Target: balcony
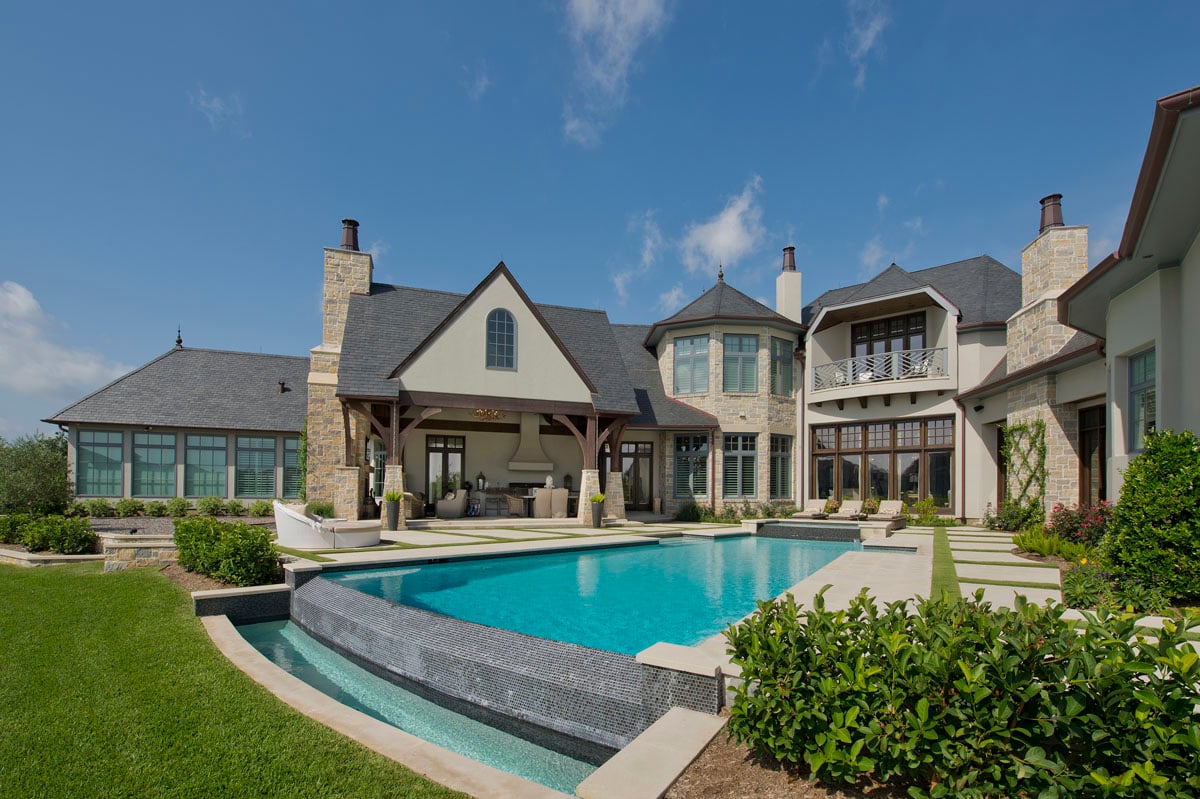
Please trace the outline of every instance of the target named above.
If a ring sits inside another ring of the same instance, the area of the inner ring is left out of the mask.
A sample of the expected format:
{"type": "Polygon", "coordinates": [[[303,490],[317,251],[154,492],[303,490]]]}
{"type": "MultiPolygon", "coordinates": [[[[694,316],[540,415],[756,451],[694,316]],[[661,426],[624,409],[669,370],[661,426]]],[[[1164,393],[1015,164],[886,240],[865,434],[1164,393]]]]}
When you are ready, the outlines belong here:
{"type": "Polygon", "coordinates": [[[812,391],[848,387],[854,385],[927,378],[947,377],[947,347],[899,351],[851,358],[834,361],[814,367],[812,391]]]}

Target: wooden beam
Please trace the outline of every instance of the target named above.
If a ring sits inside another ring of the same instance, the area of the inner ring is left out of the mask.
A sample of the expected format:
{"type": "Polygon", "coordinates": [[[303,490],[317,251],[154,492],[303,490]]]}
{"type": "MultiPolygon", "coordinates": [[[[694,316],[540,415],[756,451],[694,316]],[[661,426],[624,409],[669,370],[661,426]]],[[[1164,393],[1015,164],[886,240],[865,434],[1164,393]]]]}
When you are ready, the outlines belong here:
{"type": "Polygon", "coordinates": [[[844,400],[842,399],[837,399],[836,402],[839,411],[844,409],[844,400]]]}
{"type": "Polygon", "coordinates": [[[883,398],[885,407],[890,407],[891,403],[892,395],[888,394],[883,395],[883,398]]]}
{"type": "Polygon", "coordinates": [[[866,395],[858,397],[861,408],[866,409],[868,406],[868,402],[869,398],[866,395]]]}
{"type": "MultiPolygon", "coordinates": [[[[587,451],[585,438],[578,428],[567,416],[560,414],[555,414],[552,419],[567,428],[574,436],[581,450],[584,463],[583,468],[590,468],[586,465],[587,461],[587,451]]],[[[593,453],[593,463],[595,456],[593,453]]]]}
{"type": "Polygon", "coordinates": [[[597,469],[597,464],[598,446],[597,442],[598,436],[598,418],[594,415],[587,416],[586,431],[587,444],[584,453],[584,458],[583,469],[597,469]]]}
{"type": "Polygon", "coordinates": [[[915,405],[917,401],[917,392],[910,392],[910,404],[915,405]]]}
{"type": "Polygon", "coordinates": [[[610,449],[610,471],[621,471],[621,456],[620,451],[624,433],[627,426],[627,419],[620,418],[612,421],[598,437],[597,454],[607,438],[610,449]]]}
{"type": "Polygon", "coordinates": [[[345,404],[365,418],[370,423],[371,427],[374,431],[382,440],[387,441],[390,437],[387,429],[382,420],[376,416],[370,404],[357,400],[347,400],[345,404]]]}
{"type": "MultiPolygon", "coordinates": [[[[442,408],[434,407],[428,407],[423,409],[419,415],[409,420],[402,430],[397,435],[397,441],[395,449],[396,464],[402,463],[402,455],[409,434],[415,429],[418,424],[428,418],[434,415],[442,412],[442,408]]],[[[389,452],[389,463],[392,463],[391,458],[393,454],[389,452]]]]}
{"type": "Polygon", "coordinates": [[[342,410],[344,433],[344,466],[353,466],[354,455],[353,448],[353,442],[351,434],[350,419],[350,408],[344,401],[342,404],[342,410]]]}

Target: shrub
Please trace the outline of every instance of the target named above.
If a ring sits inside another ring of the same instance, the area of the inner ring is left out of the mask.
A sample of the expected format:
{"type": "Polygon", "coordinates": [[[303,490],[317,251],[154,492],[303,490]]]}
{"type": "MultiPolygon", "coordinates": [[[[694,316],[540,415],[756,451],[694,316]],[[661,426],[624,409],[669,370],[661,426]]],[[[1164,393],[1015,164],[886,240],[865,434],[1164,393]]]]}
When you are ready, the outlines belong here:
{"type": "Polygon", "coordinates": [[[1059,538],[1093,547],[1097,545],[1107,532],[1112,512],[1111,504],[1103,502],[1093,507],[1080,506],[1068,507],[1058,503],[1053,506],[1048,520],[1045,526],[1045,531],[1059,538]]]}
{"type": "Polygon", "coordinates": [[[24,528],[33,520],[29,514],[11,514],[0,517],[0,543],[9,544],[18,544],[23,543],[24,528]]]}
{"type": "Polygon", "coordinates": [[[224,501],[220,497],[211,496],[199,499],[196,503],[196,510],[198,515],[213,517],[224,515],[226,508],[224,501]]]}
{"type": "Polygon", "coordinates": [[[1102,554],[1113,571],[1125,573],[1146,583],[1157,583],[1168,599],[1200,596],[1200,440],[1190,431],[1179,433],[1163,431],[1147,436],[1145,451],[1129,463],[1102,554]]]}
{"type": "Polygon", "coordinates": [[[762,506],[761,511],[763,518],[789,518],[791,514],[797,511],[796,505],[791,502],[780,500],[779,501],[769,502],[762,506]]]}
{"type": "Polygon", "coordinates": [[[682,522],[700,522],[702,517],[701,507],[691,500],[681,505],[676,515],[676,520],[682,522]]]}
{"type": "Polygon", "coordinates": [[[824,512],[828,514],[836,513],[840,507],[840,502],[835,498],[831,497],[825,501],[824,512]]]}
{"type": "Polygon", "coordinates": [[[21,512],[36,516],[63,512],[71,501],[72,491],[67,475],[66,438],[62,433],[49,438],[39,433],[30,436],[19,437],[10,442],[0,437],[0,512],[21,512]]]}
{"type": "Polygon", "coordinates": [[[145,506],[145,512],[147,516],[154,517],[165,517],[168,513],[168,508],[165,502],[159,501],[148,501],[145,506]]]}
{"type": "Polygon", "coordinates": [[[334,516],[334,507],[332,502],[317,501],[307,503],[306,512],[310,515],[325,518],[330,518],[334,516]]]}
{"type": "Polygon", "coordinates": [[[1127,575],[1115,575],[1093,562],[1084,559],[1078,564],[1064,572],[1062,578],[1064,602],[1070,607],[1115,612],[1162,613],[1168,609],[1169,603],[1158,585],[1127,575]]]}
{"type": "Polygon", "coordinates": [[[989,528],[1011,532],[1020,532],[1040,528],[1043,522],[1044,514],[1042,506],[1037,502],[1033,501],[1023,504],[1010,499],[1002,503],[996,515],[985,517],[985,523],[989,528]]]}
{"type": "Polygon", "coordinates": [[[248,515],[252,517],[269,517],[273,515],[274,511],[272,502],[268,500],[258,500],[249,507],[248,515]]]}
{"type": "Polygon", "coordinates": [[[209,516],[175,520],[175,540],[179,555],[179,564],[185,569],[241,586],[259,585],[271,582],[278,577],[278,557],[272,545],[270,531],[240,522],[222,522],[209,516]]]}
{"type": "Polygon", "coordinates": [[[743,500],[740,512],[740,517],[744,519],[752,519],[759,518],[759,507],[750,504],[748,500],[743,500]]]}
{"type": "Polygon", "coordinates": [[[96,518],[108,518],[115,515],[115,510],[112,505],[107,499],[101,498],[86,500],[87,515],[96,518]]]}
{"type": "Polygon", "coordinates": [[[863,501],[862,510],[863,513],[872,514],[878,513],[879,507],[879,500],[875,497],[869,497],[863,501]]]}
{"type": "Polygon", "coordinates": [[[908,602],[888,603],[882,610],[863,592],[843,611],[825,610],[823,594],[816,596],[813,609],[801,613],[790,594],[780,603],[762,602],[753,616],[725,633],[745,682],[737,687],[728,725],[731,736],[784,764],[805,765],[812,776],[839,783],[892,783],[915,797],[1058,796],[1200,796],[1200,773],[1193,764],[1200,748],[1200,723],[1193,708],[1200,699],[1200,664],[1182,631],[1200,618],[1166,626],[1156,642],[1136,635],[1132,616],[1093,619],[1079,631],[1062,618],[1063,605],[1036,606],[1018,599],[1014,610],[992,610],[979,593],[973,600],[916,600],[914,615],[908,602]]]}
{"type": "Polygon", "coordinates": [[[230,499],[225,505],[224,510],[226,515],[233,517],[238,517],[246,515],[246,507],[242,501],[235,499],[230,499]]]}
{"type": "Polygon", "coordinates": [[[1077,561],[1095,556],[1092,550],[1086,545],[1063,539],[1039,530],[1016,535],[1013,539],[1014,545],[1024,551],[1038,554],[1048,557],[1057,557],[1070,561],[1077,561]]]}
{"type": "Polygon", "coordinates": [[[937,506],[935,501],[931,498],[925,498],[915,503],[907,517],[907,524],[921,526],[933,526],[938,524],[943,521],[937,514],[937,506]]]}
{"type": "Polygon", "coordinates": [[[97,537],[86,519],[55,515],[33,520],[24,527],[23,536],[23,543],[32,552],[50,551],[61,554],[78,554],[94,552],[97,541],[97,537]]]}
{"type": "Polygon", "coordinates": [[[131,498],[124,498],[117,501],[115,509],[118,517],[123,518],[127,518],[140,515],[144,510],[144,504],[142,500],[131,498]]]}
{"type": "Polygon", "coordinates": [[[178,518],[186,517],[190,509],[190,502],[186,499],[177,497],[169,499],[165,504],[167,512],[170,516],[178,518]]]}
{"type": "Polygon", "coordinates": [[[68,517],[85,518],[89,516],[88,502],[77,500],[67,506],[63,513],[64,516],[68,517]]]}

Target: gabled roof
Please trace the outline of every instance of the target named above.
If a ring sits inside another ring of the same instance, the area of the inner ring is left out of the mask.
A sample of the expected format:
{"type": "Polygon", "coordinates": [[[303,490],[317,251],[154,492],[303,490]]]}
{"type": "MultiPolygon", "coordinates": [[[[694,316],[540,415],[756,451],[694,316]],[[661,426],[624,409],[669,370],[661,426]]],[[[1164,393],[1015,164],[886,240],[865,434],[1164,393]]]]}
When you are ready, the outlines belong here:
{"type": "Polygon", "coordinates": [[[618,324],[611,327],[633,387],[639,409],[638,415],[628,423],[633,427],[708,428],[718,426],[719,422],[715,416],[666,395],[655,356],[643,343],[650,329],[647,325],[628,325],[618,324]]]}
{"type": "Polygon", "coordinates": [[[767,324],[795,331],[802,330],[802,325],[778,313],[727,284],[722,275],[713,287],[704,292],[701,296],[670,317],[655,323],[650,327],[645,339],[645,344],[654,345],[665,329],[689,325],[711,320],[747,321],[752,323],[767,324]]]}
{"type": "MultiPolygon", "coordinates": [[[[351,295],[339,367],[338,396],[389,399],[398,395],[398,384],[390,376],[397,365],[405,362],[464,302],[469,295],[383,284],[372,284],[369,295],[351,295]]],[[[537,304],[530,304],[534,310],[594,390],[592,401],[597,410],[623,414],[638,412],[638,406],[605,311],[537,304]]]]}
{"type": "Polygon", "coordinates": [[[933,288],[956,306],[962,314],[960,324],[967,325],[988,322],[1004,323],[1021,306],[1021,279],[1019,274],[987,255],[911,272],[893,264],[869,281],[827,291],[804,308],[804,322],[809,324],[823,308],[875,298],[923,287],[933,288]]]}
{"type": "Polygon", "coordinates": [[[175,348],[76,402],[44,421],[54,424],[103,424],[257,431],[300,431],[307,411],[308,358],[187,348],[175,348]],[[284,382],[286,390],[281,392],[280,381],[284,382]]]}

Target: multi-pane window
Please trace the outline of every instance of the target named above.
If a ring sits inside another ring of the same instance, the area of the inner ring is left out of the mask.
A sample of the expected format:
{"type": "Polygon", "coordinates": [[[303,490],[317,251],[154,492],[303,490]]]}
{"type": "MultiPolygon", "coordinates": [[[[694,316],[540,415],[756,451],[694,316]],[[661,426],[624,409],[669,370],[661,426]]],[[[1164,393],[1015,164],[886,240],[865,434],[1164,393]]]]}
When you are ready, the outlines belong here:
{"type": "Polygon", "coordinates": [[[301,471],[299,454],[300,438],[284,438],[283,443],[283,476],[282,497],[287,498],[299,498],[305,477],[301,471]]]}
{"type": "Polygon", "coordinates": [[[490,368],[511,370],[516,368],[516,325],[513,316],[507,310],[498,308],[493,310],[488,314],[486,326],[486,367],[490,368]]]}
{"type": "Polygon", "coordinates": [[[426,455],[428,496],[433,500],[442,498],[463,486],[465,461],[465,436],[427,435],[426,440],[426,455]]]}
{"type": "Polygon", "coordinates": [[[113,497],[122,495],[122,475],[123,441],[122,433],[118,431],[103,431],[81,430],[78,435],[76,451],[76,494],[83,496],[106,496],[113,497]]]}
{"type": "Polygon", "coordinates": [[[791,396],[793,383],[793,344],[788,340],[770,337],[770,393],[778,395],[791,396]]]}
{"type": "Polygon", "coordinates": [[[853,347],[853,355],[856,357],[908,350],[924,349],[926,345],[926,325],[924,312],[911,314],[852,325],[851,332],[853,347]]]}
{"type": "Polygon", "coordinates": [[[275,455],[276,443],[273,437],[238,436],[236,440],[235,496],[271,498],[275,496],[275,455]]]}
{"type": "Polygon", "coordinates": [[[771,435],[770,440],[770,499],[781,499],[792,498],[792,471],[791,467],[792,459],[792,440],[791,436],[771,435]]]}
{"type": "Polygon", "coordinates": [[[223,497],[227,495],[226,485],[227,447],[226,437],[222,435],[187,435],[185,441],[184,495],[188,497],[199,497],[214,496],[223,497]]]}
{"type": "Polygon", "coordinates": [[[675,395],[707,393],[709,380],[709,336],[678,337],[674,341],[674,391],[675,395]]]}
{"type": "Polygon", "coordinates": [[[1156,354],[1153,348],[1129,358],[1129,451],[1136,452],[1144,449],[1146,436],[1155,431],[1156,419],[1156,354]]]}
{"type": "Polygon", "coordinates": [[[723,390],[728,393],[757,393],[757,365],[758,335],[726,334],[724,338],[723,390]]]}
{"type": "Polygon", "coordinates": [[[736,497],[748,497],[752,498],[756,496],[756,434],[726,434],[724,438],[723,495],[725,498],[736,497]]]}
{"type": "Polygon", "coordinates": [[[814,427],[812,437],[812,491],[815,498],[864,499],[870,497],[881,499],[899,499],[911,507],[922,498],[931,497],[939,508],[949,509],[952,497],[952,469],[954,442],[954,421],[951,416],[925,419],[822,426],[814,427]]]}
{"type": "Polygon", "coordinates": [[[674,496],[678,498],[708,497],[709,436],[702,434],[675,436],[674,496]]]}
{"type": "Polygon", "coordinates": [[[136,497],[174,497],[175,488],[176,435],[167,433],[135,432],[133,436],[132,461],[132,495],[136,497]]]}

